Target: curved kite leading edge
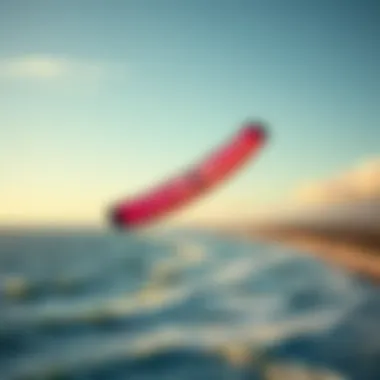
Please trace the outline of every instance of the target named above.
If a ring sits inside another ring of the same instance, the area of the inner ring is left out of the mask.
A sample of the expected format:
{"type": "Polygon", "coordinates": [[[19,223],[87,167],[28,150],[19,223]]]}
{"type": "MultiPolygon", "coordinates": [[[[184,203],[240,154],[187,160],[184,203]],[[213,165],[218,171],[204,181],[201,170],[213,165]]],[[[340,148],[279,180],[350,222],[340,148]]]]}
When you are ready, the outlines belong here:
{"type": "Polygon", "coordinates": [[[197,165],[183,174],[179,175],[152,189],[147,192],[133,198],[121,201],[112,208],[109,216],[111,223],[119,228],[129,228],[138,227],[153,222],[169,213],[182,207],[209,191],[236,171],[251,157],[257,153],[264,143],[267,135],[264,127],[260,124],[256,123],[252,123],[244,126],[233,138],[197,165]]]}

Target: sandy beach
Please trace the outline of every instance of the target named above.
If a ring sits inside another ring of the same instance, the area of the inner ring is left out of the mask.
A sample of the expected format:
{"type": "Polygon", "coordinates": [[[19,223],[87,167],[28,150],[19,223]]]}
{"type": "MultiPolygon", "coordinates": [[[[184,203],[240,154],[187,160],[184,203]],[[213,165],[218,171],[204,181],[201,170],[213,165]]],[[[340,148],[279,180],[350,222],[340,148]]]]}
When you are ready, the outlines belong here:
{"type": "Polygon", "coordinates": [[[245,227],[240,229],[234,229],[234,232],[243,237],[256,240],[274,242],[287,246],[309,252],[331,264],[338,266],[375,281],[380,281],[380,228],[372,227],[361,228],[353,226],[331,226],[309,225],[291,225],[286,225],[245,227]]]}

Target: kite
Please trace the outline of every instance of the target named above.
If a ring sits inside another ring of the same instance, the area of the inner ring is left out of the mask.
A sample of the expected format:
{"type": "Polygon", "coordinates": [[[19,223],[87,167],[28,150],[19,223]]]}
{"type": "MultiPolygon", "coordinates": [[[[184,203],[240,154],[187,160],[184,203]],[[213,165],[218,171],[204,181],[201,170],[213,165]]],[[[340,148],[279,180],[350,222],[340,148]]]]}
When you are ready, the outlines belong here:
{"type": "Polygon", "coordinates": [[[263,125],[258,123],[252,123],[245,125],[229,140],[196,165],[172,178],[145,192],[118,202],[110,210],[108,216],[112,225],[121,229],[129,229],[143,226],[154,222],[181,208],[205,194],[227,179],[239,169],[251,158],[256,155],[267,139],[267,132],[263,125]]]}

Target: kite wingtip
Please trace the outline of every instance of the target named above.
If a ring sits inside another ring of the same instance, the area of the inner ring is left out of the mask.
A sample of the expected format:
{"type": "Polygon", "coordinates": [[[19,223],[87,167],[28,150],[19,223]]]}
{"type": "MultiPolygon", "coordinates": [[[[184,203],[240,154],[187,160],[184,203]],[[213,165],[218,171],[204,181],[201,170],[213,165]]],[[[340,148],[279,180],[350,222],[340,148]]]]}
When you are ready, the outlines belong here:
{"type": "Polygon", "coordinates": [[[266,123],[257,121],[252,121],[245,124],[243,128],[243,132],[251,136],[256,139],[265,140],[268,138],[268,129],[266,123]]]}
{"type": "Polygon", "coordinates": [[[108,220],[110,225],[114,228],[119,230],[124,229],[126,229],[127,226],[122,215],[122,214],[118,208],[114,208],[114,207],[108,210],[108,220]]]}

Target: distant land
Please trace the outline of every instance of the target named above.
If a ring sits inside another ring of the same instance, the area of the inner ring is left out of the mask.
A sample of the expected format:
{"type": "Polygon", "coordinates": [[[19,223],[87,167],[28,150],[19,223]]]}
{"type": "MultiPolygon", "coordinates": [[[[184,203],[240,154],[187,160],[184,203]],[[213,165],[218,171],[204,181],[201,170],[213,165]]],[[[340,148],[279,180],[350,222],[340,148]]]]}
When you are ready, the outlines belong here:
{"type": "Polygon", "coordinates": [[[354,202],[315,207],[302,215],[301,214],[291,217],[275,219],[232,226],[221,228],[225,231],[254,240],[261,240],[274,242],[307,251],[325,260],[330,263],[341,267],[380,282],[380,199],[373,199],[365,201],[354,202]]]}

